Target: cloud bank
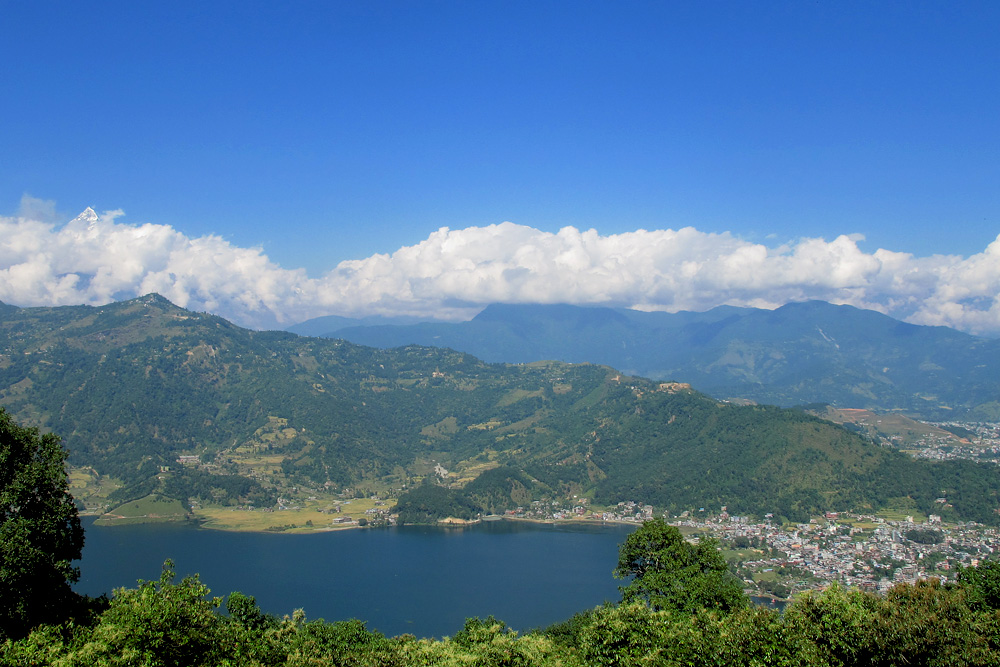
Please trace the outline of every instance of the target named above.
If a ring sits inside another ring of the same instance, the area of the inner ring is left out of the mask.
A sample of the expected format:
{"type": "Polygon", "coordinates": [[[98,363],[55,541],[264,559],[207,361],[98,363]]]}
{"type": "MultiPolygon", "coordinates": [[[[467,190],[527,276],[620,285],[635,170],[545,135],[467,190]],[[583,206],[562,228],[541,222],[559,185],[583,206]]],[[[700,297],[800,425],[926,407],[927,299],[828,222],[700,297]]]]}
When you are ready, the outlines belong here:
{"type": "Polygon", "coordinates": [[[358,260],[344,261],[320,278],[310,278],[303,269],[286,269],[269,260],[260,248],[240,248],[215,235],[192,238],[167,225],[122,223],[122,211],[87,211],[65,225],[54,222],[50,204],[26,197],[17,217],[0,217],[0,301],[21,306],[102,304],[156,291],[184,308],[215,313],[248,327],[278,328],[319,315],[412,315],[445,319],[467,319],[489,303],[563,303],[628,307],[644,310],[706,310],[720,304],[772,308],[794,301],[817,299],[876,310],[912,323],[949,326],[978,335],[1000,336],[1000,237],[977,255],[920,257],[884,249],[867,254],[858,247],[859,236],[842,235],[832,240],[805,238],[776,248],[749,242],[729,233],[705,233],[694,228],[645,230],[606,236],[568,226],[553,234],[507,222],[488,226],[438,230],[416,245],[358,260]]]}

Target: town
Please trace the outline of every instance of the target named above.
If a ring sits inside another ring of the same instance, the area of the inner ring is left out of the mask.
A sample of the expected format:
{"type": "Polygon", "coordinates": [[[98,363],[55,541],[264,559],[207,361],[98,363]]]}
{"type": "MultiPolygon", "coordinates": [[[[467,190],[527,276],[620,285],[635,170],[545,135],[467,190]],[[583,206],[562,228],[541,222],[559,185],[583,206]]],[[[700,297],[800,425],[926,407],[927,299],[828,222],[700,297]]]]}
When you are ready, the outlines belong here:
{"type": "MultiPolygon", "coordinates": [[[[662,515],[667,522],[678,527],[691,538],[711,537],[718,540],[731,567],[744,581],[750,594],[786,598],[804,590],[824,588],[834,583],[882,593],[895,584],[934,577],[944,581],[954,580],[959,568],[975,566],[1000,549],[1000,530],[975,523],[944,523],[939,515],[930,515],[924,520],[916,520],[913,515],[890,518],[874,515],[829,512],[806,523],[780,525],[770,514],[759,521],[727,513],[724,508],[719,513],[685,512],[675,517],[662,515]]],[[[657,516],[652,506],[634,502],[624,502],[604,510],[591,511],[586,498],[572,498],[572,502],[534,501],[530,506],[506,512],[505,518],[540,521],[576,520],[589,522],[641,523],[657,516]]]]}
{"type": "Polygon", "coordinates": [[[966,459],[985,462],[1000,463],[1000,423],[988,422],[975,423],[944,422],[931,424],[959,436],[958,440],[936,437],[926,437],[917,441],[909,450],[916,457],[940,460],[955,459],[966,459]]]}
{"type": "Polygon", "coordinates": [[[834,583],[875,591],[885,591],[896,583],[936,577],[942,580],[953,580],[958,568],[978,565],[981,560],[994,553],[1000,544],[1000,530],[973,523],[944,524],[938,515],[930,515],[925,522],[916,522],[911,515],[895,520],[870,515],[828,513],[807,523],[781,526],[767,520],[752,523],[744,517],[728,516],[724,511],[717,515],[698,520],[689,517],[675,520],[673,524],[719,539],[731,563],[748,584],[762,592],[785,597],[805,589],[822,588],[834,583]]]}

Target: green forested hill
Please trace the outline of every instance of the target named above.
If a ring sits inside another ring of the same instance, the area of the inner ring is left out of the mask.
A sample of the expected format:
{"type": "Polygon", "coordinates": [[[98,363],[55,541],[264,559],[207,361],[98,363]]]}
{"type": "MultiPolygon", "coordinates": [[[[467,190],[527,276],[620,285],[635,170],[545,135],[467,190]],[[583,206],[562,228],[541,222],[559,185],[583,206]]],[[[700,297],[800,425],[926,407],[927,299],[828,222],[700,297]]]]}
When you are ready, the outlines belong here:
{"type": "Polygon", "coordinates": [[[285,480],[336,489],[373,481],[398,487],[430,477],[436,464],[470,480],[500,465],[503,470],[447,490],[447,502],[491,512],[545,495],[584,494],[603,504],[631,500],[677,509],[728,505],[731,512],[774,513],[792,518],[827,509],[876,508],[906,495],[926,511],[935,511],[934,498],[946,496],[956,515],[991,522],[999,505],[995,469],[966,464],[917,462],[871,444],[831,424],[794,411],[722,404],[683,385],[627,377],[605,366],[548,362],[522,365],[487,364],[452,350],[413,346],[382,351],[341,341],[241,329],[217,317],[185,311],[154,295],[102,307],[0,308],[0,402],[22,423],[39,425],[62,435],[74,461],[126,482],[118,498],[139,497],[154,490],[183,499],[194,496],[223,501],[274,502],[273,481],[255,477],[233,463],[232,452],[249,449],[278,458],[285,480]],[[180,454],[193,454],[213,466],[160,478],[161,465],[175,468],[180,454]]]}
{"type": "Polygon", "coordinates": [[[447,346],[493,362],[527,362],[543,359],[606,364],[632,374],[658,379],[682,378],[700,390],[720,398],[740,397],[767,404],[790,405],[819,402],[841,407],[904,412],[932,419],[949,419],[961,416],[976,420],[994,420],[999,413],[1000,385],[995,370],[1000,362],[1000,342],[942,327],[907,324],[877,312],[817,301],[787,304],[774,310],[721,306],[705,312],[645,312],[613,308],[539,304],[493,304],[469,322],[347,326],[322,319],[299,325],[299,331],[318,333],[320,323],[329,322],[328,336],[380,347],[420,344],[447,346]]]}

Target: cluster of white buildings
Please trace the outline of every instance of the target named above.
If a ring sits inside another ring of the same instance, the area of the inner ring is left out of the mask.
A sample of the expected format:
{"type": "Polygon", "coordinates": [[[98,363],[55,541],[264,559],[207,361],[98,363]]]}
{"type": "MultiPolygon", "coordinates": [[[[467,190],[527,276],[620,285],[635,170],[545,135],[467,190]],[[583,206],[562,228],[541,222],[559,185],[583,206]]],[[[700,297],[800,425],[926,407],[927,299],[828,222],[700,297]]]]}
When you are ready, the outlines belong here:
{"type": "Polygon", "coordinates": [[[783,527],[769,522],[751,523],[744,518],[718,515],[702,521],[683,519],[673,523],[693,527],[719,538],[727,545],[742,537],[762,553],[761,557],[744,561],[741,565],[745,573],[754,574],[782,570],[793,573],[787,581],[792,590],[823,587],[834,582],[870,590],[884,590],[899,582],[911,582],[924,578],[954,579],[957,567],[974,565],[1000,551],[1000,530],[973,523],[942,524],[939,516],[931,515],[926,523],[916,523],[909,517],[902,521],[890,521],[871,516],[831,513],[824,519],[791,527],[783,527]],[[923,544],[906,536],[934,535],[941,540],[935,544],[923,544]],[[797,572],[808,575],[795,577],[797,572]]]}

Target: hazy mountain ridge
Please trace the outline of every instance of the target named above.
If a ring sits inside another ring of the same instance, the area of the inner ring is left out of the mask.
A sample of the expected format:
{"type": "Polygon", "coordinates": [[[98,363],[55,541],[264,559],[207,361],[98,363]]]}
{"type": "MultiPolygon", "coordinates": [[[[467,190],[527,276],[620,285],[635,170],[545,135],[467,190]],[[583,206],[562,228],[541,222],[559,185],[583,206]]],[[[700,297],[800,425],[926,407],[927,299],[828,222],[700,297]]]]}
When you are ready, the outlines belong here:
{"type": "MultiPolygon", "coordinates": [[[[540,495],[587,494],[603,504],[632,499],[678,509],[727,504],[731,511],[802,517],[826,509],[876,508],[908,494],[925,511],[945,512],[933,500],[945,492],[957,516],[993,521],[1000,487],[994,468],[961,463],[931,464],[878,447],[834,425],[796,411],[720,403],[679,383],[661,383],[626,375],[605,366],[551,362],[518,365],[490,364],[451,349],[415,346],[384,350],[343,341],[241,329],[217,317],[183,310],[155,295],[100,307],[25,308],[6,311],[0,321],[0,402],[20,421],[49,428],[64,437],[74,463],[90,465],[127,483],[120,500],[156,492],[178,498],[199,497],[218,502],[271,502],[284,483],[339,488],[367,481],[398,488],[435,476],[432,463],[456,472],[445,500],[459,506],[497,507],[540,495]],[[239,467],[237,453],[251,451],[279,462],[268,476],[239,467]],[[215,466],[211,472],[177,469],[178,455],[190,453],[215,466]],[[462,484],[499,465],[509,471],[463,489],[462,484]],[[164,482],[161,465],[174,469],[164,482]]],[[[619,321],[629,315],[596,311],[597,321],[619,321]]]]}
{"type": "Polygon", "coordinates": [[[545,359],[606,364],[643,377],[690,382],[696,388],[719,398],[743,398],[781,405],[826,402],[837,406],[899,411],[927,418],[1000,419],[1000,383],[994,370],[1000,366],[1000,341],[973,336],[947,328],[907,324],[873,311],[813,301],[786,305],[773,311],[723,306],[705,312],[651,313],[622,309],[560,305],[491,305],[469,322],[345,327],[327,335],[366,345],[388,348],[408,344],[436,345],[464,351],[491,362],[521,363],[545,359]]]}

